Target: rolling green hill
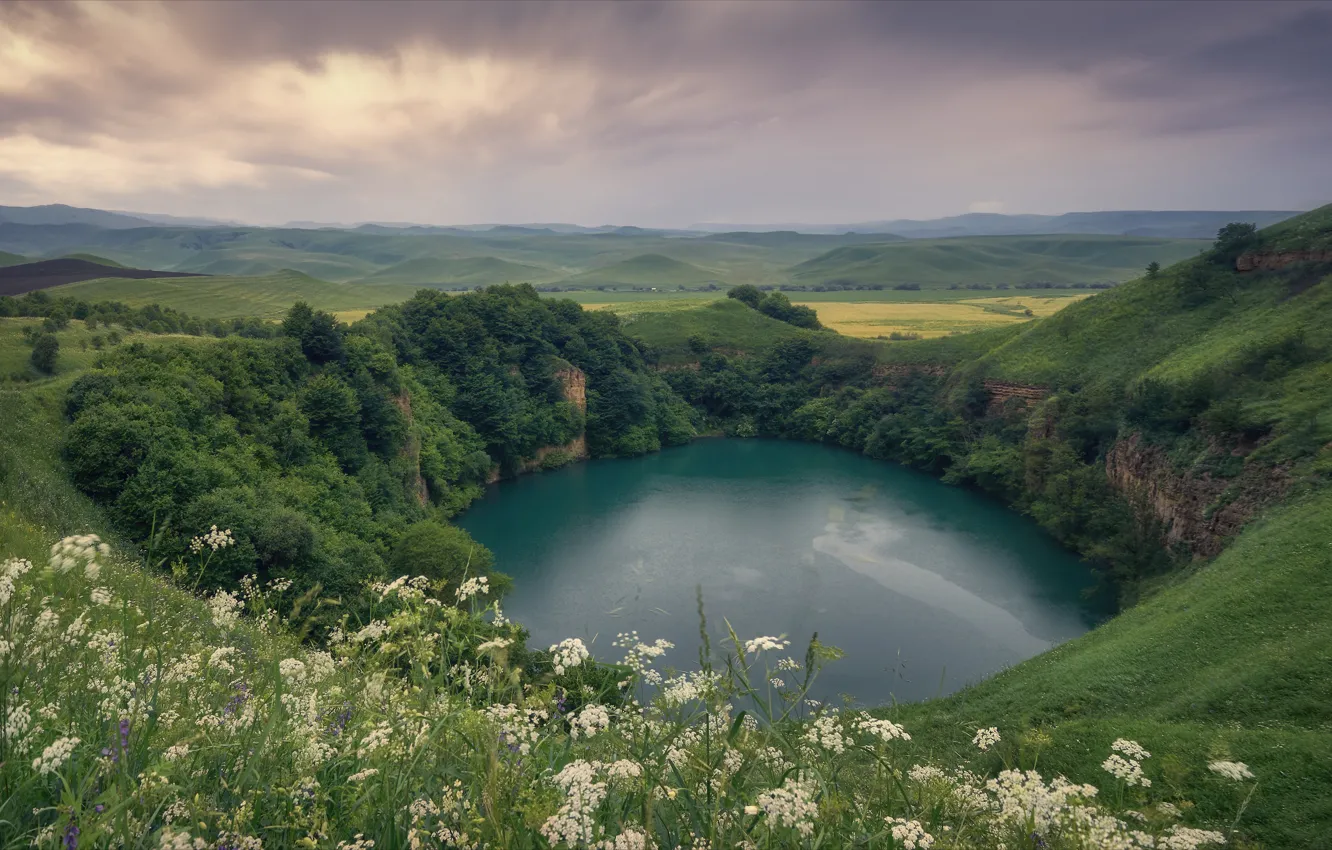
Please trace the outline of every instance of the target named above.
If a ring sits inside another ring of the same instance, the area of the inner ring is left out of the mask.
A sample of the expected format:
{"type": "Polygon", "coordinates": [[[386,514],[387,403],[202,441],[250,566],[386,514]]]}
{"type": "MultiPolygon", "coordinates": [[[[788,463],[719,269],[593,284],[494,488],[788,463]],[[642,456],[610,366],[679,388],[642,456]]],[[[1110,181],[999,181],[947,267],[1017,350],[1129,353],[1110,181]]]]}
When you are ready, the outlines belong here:
{"type": "Polygon", "coordinates": [[[31,261],[30,259],[21,255],[2,251],[0,251],[0,267],[6,266],[23,264],[31,261]]]}
{"type": "Polygon", "coordinates": [[[836,248],[788,270],[794,282],[814,284],[836,282],[859,284],[917,283],[934,287],[974,282],[995,284],[1116,282],[1137,277],[1148,263],[1155,261],[1165,265],[1196,255],[1207,243],[1197,240],[1170,240],[1129,237],[975,237],[897,242],[836,248]]]}
{"type": "Polygon", "coordinates": [[[297,301],[305,301],[316,308],[335,312],[372,309],[376,307],[405,300],[416,291],[416,287],[398,284],[365,285],[326,282],[292,270],[286,270],[273,274],[255,277],[160,278],[148,280],[104,279],[84,281],[48,290],[55,297],[68,296],[88,301],[119,301],[135,307],[154,303],[204,318],[226,318],[252,316],[263,318],[279,318],[297,301]]]}
{"type": "Polygon", "coordinates": [[[77,259],[114,268],[127,268],[124,264],[97,255],[84,253],[65,254],[61,259],[77,259]]]}
{"type": "Polygon", "coordinates": [[[572,286],[624,285],[628,286],[693,287],[722,282],[722,277],[715,272],[656,253],[640,255],[602,267],[593,269],[564,279],[561,283],[572,286]]]}
{"type": "Polygon", "coordinates": [[[454,284],[472,286],[480,286],[510,282],[544,282],[560,277],[560,273],[546,268],[503,260],[491,256],[452,258],[431,256],[407,260],[379,270],[356,282],[366,284],[398,283],[425,286],[454,284]]]}

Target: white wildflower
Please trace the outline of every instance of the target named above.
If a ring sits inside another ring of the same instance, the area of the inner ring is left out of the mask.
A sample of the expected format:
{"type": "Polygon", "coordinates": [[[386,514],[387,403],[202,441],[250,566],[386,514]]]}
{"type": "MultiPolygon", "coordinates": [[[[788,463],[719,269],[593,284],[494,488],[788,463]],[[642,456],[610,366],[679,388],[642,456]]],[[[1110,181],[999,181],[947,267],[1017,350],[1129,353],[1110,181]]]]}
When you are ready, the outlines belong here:
{"type": "Polygon", "coordinates": [[[984,752],[999,742],[1001,738],[999,731],[996,727],[980,728],[974,736],[972,743],[984,752]]]}
{"type": "Polygon", "coordinates": [[[1112,754],[1101,764],[1104,770],[1130,786],[1150,787],[1151,781],[1143,774],[1140,762],[1129,760],[1117,754],[1112,754]]]}
{"type": "Polygon", "coordinates": [[[76,737],[59,738],[44,749],[41,755],[32,761],[32,769],[44,776],[57,771],[66,763],[81,740],[76,737]]]}
{"type": "Polygon", "coordinates": [[[108,588],[102,587],[94,587],[90,592],[90,598],[93,604],[99,606],[108,606],[112,604],[114,600],[113,594],[108,588]]]}
{"type": "Polygon", "coordinates": [[[454,593],[458,601],[465,601],[475,596],[479,596],[488,595],[489,591],[488,577],[483,577],[467,578],[454,593]]]}
{"type": "Polygon", "coordinates": [[[781,788],[769,790],[760,794],[757,800],[758,807],[765,813],[769,821],[775,826],[795,829],[804,838],[809,838],[814,832],[814,822],[818,812],[814,799],[816,789],[812,784],[793,778],[788,778],[781,788]]]}
{"type": "Polygon", "coordinates": [[[926,832],[923,826],[919,821],[888,817],[884,820],[890,828],[894,840],[905,850],[927,850],[934,844],[934,838],[926,832]]]}
{"type": "Polygon", "coordinates": [[[1245,763],[1229,761],[1213,761],[1208,764],[1209,770],[1231,780],[1238,781],[1255,778],[1253,774],[1245,763]]]}
{"type": "Polygon", "coordinates": [[[1225,835],[1217,831],[1192,828],[1174,824],[1166,834],[1157,839],[1155,846],[1156,850],[1192,850],[1207,845],[1222,845],[1226,843],[1225,835]]]}
{"type": "Polygon", "coordinates": [[[230,529],[220,531],[216,525],[212,525],[209,531],[202,535],[192,538],[190,545],[191,552],[200,553],[206,548],[213,552],[226,548],[235,544],[234,538],[230,529]]]}
{"type": "Polygon", "coordinates": [[[551,646],[549,650],[553,656],[553,664],[556,675],[563,675],[566,670],[580,665],[591,656],[581,639],[575,638],[569,638],[551,646]]]}
{"type": "Polygon", "coordinates": [[[610,724],[610,717],[605,707],[600,705],[586,705],[571,721],[571,737],[576,739],[580,737],[587,738],[593,737],[608,728],[610,724]]]}
{"type": "Polygon", "coordinates": [[[853,728],[860,732],[874,737],[885,743],[895,740],[911,740],[911,737],[902,726],[886,719],[877,719],[862,711],[852,722],[853,728]]]}
{"type": "Polygon", "coordinates": [[[762,636],[747,641],[745,645],[745,653],[750,655],[765,651],[779,651],[789,647],[789,641],[780,637],[762,636]]]}
{"type": "Polygon", "coordinates": [[[188,756],[190,752],[190,748],[188,744],[181,743],[170,747],[165,750],[163,757],[168,761],[176,761],[181,760],[188,756]]]}
{"type": "Polygon", "coordinates": [[[824,714],[813,721],[806,730],[803,738],[809,743],[835,754],[841,755],[849,745],[850,747],[854,742],[843,734],[839,719],[834,714],[824,714]]]}
{"type": "Polygon", "coordinates": [[[1147,751],[1137,742],[1121,738],[1114,741],[1111,746],[1112,752],[1117,752],[1134,761],[1140,761],[1151,757],[1151,753],[1147,751]]]}
{"type": "Polygon", "coordinates": [[[358,783],[378,774],[379,770],[376,768],[368,768],[349,776],[347,781],[358,783]]]}
{"type": "Polygon", "coordinates": [[[219,591],[209,600],[208,604],[214,623],[223,630],[229,630],[235,627],[239,621],[240,613],[243,603],[233,594],[227,591],[219,591]]]}

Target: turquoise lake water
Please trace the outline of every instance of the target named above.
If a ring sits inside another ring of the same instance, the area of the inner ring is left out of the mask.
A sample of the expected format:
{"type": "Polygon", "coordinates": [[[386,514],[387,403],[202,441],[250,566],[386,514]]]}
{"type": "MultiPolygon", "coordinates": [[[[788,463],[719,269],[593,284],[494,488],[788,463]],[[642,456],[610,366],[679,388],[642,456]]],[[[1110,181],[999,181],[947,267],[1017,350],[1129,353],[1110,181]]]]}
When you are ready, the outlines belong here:
{"type": "Polygon", "coordinates": [[[1089,630],[1107,611],[1085,593],[1096,583],[1092,571],[1028,520],[983,496],[941,483],[928,475],[835,448],[788,441],[708,439],[640,458],[593,461],[494,485],[458,522],[495,553],[496,567],[514,577],[515,587],[504,602],[506,614],[531,630],[533,646],[545,647],[566,637],[581,637],[598,657],[617,661],[621,654],[610,645],[617,633],[636,629],[645,641],[663,637],[677,644],[658,667],[696,668],[700,641],[695,588],[701,587],[711,636],[718,641],[728,620],[741,638],[785,634],[793,641],[790,654],[800,660],[812,632],[847,655],[823,671],[811,694],[825,701],[847,693],[864,705],[926,698],[950,692],[1089,630]]]}

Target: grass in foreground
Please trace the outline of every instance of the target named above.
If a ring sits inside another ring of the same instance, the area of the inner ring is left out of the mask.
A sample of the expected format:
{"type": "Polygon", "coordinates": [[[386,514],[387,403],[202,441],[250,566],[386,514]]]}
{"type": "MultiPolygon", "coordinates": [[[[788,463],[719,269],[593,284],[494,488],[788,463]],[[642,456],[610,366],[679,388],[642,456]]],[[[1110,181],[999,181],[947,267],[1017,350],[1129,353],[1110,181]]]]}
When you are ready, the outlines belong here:
{"type": "MultiPolygon", "coordinates": [[[[656,667],[671,645],[618,636],[625,657],[612,667],[594,665],[578,639],[565,640],[523,667],[510,664],[522,633],[485,602],[485,584],[470,581],[448,602],[436,600],[425,578],[375,585],[367,619],[334,631],[325,652],[298,644],[299,618],[278,617],[286,585],[251,582],[202,602],[113,553],[93,535],[61,540],[39,564],[11,558],[0,569],[0,620],[8,651],[0,672],[6,759],[0,765],[0,834],[7,845],[360,850],[412,847],[595,848],[606,850],[685,847],[1084,848],[1107,846],[1193,848],[1224,843],[1230,828],[1199,827],[1179,789],[1147,780],[1162,757],[1127,739],[1105,743],[1105,764],[1078,785],[1034,773],[1041,746],[1032,743],[1009,759],[1000,729],[973,729],[973,770],[920,762],[910,730],[890,720],[805,703],[808,684],[833,654],[816,643],[797,661],[781,637],[732,638],[696,672],[677,674],[656,667]]],[[[197,538],[197,558],[173,566],[186,585],[230,540],[217,528],[197,538]]],[[[1210,768],[1236,804],[1253,785],[1246,766],[1226,761],[1210,768]]],[[[1201,752],[1172,753],[1190,768],[1208,770],[1201,752]]]]}

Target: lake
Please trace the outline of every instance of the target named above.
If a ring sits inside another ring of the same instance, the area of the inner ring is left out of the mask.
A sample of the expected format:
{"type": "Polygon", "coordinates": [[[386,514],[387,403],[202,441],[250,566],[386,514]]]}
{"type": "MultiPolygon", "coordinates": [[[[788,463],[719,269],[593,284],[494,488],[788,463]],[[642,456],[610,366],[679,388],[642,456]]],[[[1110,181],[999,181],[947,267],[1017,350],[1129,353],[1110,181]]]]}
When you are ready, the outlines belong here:
{"type": "Polygon", "coordinates": [[[981,495],[941,483],[928,475],[829,446],[774,440],[708,439],[640,458],[592,461],[496,484],[457,521],[494,552],[498,569],[513,576],[514,588],[504,601],[505,614],[529,628],[534,646],[544,648],[566,637],[581,637],[598,658],[618,661],[622,654],[610,645],[618,633],[637,629],[643,641],[664,638],[676,644],[657,667],[696,668],[700,641],[695,587],[700,587],[713,641],[725,634],[724,617],[742,639],[763,635],[789,635],[792,655],[801,660],[812,633],[847,654],[824,669],[811,695],[826,700],[848,693],[864,706],[943,695],[1085,632],[1108,613],[1085,592],[1096,583],[1092,571],[1030,521],[981,495]]]}

